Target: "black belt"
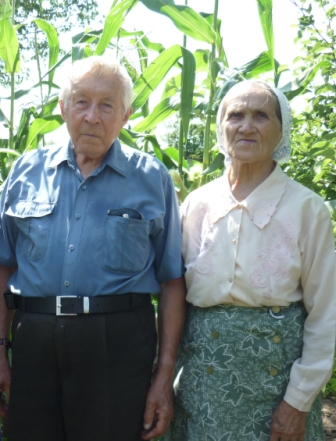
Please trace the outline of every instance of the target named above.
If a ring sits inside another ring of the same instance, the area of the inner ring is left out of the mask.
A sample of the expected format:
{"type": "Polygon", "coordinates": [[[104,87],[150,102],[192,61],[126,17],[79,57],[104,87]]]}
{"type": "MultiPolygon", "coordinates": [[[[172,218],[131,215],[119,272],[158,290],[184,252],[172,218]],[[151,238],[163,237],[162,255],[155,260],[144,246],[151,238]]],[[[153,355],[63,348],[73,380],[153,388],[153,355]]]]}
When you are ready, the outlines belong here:
{"type": "Polygon", "coordinates": [[[26,297],[6,292],[4,295],[8,309],[18,309],[27,312],[40,313],[55,314],[59,316],[64,315],[70,315],[98,313],[107,313],[120,311],[131,310],[147,306],[151,304],[151,298],[150,294],[139,294],[135,293],[127,294],[91,297],[69,296],[45,297],[26,297]]]}

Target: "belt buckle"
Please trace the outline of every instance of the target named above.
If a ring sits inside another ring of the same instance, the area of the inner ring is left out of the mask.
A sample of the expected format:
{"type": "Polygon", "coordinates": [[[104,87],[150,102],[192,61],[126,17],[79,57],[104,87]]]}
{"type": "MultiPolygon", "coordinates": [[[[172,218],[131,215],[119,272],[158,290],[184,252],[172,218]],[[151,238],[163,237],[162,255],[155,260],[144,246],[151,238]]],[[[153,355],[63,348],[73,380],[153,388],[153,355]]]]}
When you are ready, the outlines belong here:
{"type": "Polygon", "coordinates": [[[77,316],[77,314],[75,313],[63,313],[61,312],[62,304],[61,299],[64,298],[75,298],[78,296],[56,296],[56,316],[77,316]]]}

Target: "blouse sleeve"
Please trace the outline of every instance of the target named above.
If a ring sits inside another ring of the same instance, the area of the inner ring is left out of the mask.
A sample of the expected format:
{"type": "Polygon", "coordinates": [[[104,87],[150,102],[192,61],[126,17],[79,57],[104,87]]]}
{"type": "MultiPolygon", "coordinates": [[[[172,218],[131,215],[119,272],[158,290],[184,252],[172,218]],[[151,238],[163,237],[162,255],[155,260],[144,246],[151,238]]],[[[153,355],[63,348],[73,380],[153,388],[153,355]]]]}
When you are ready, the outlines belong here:
{"type": "Polygon", "coordinates": [[[301,282],[303,293],[303,299],[308,315],[304,327],[302,357],[294,362],[291,370],[290,379],[284,399],[288,403],[301,411],[309,411],[316,396],[331,376],[334,359],[336,310],[336,280],[334,238],[328,210],[324,207],[319,214],[314,216],[310,215],[307,222],[309,226],[308,231],[304,231],[300,245],[302,265],[301,282]]]}

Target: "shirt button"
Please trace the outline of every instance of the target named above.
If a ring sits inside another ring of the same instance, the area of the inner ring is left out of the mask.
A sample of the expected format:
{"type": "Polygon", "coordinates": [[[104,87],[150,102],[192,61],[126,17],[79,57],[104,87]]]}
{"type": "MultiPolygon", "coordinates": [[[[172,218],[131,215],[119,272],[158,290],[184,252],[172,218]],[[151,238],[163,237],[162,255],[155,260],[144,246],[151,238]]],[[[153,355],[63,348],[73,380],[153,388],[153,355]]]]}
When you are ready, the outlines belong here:
{"type": "Polygon", "coordinates": [[[82,190],[86,190],[87,188],[86,184],[85,186],[84,184],[82,187],[82,190]]]}
{"type": "Polygon", "coordinates": [[[69,248],[70,251],[73,251],[75,249],[74,245],[70,245],[69,248]]]}
{"type": "Polygon", "coordinates": [[[133,229],[133,225],[129,225],[128,227],[129,229],[133,229]]]}
{"type": "Polygon", "coordinates": [[[273,337],[272,340],[275,344],[277,344],[281,342],[281,337],[278,335],[277,335],[273,337]]]}
{"type": "Polygon", "coordinates": [[[241,209],[242,207],[239,203],[237,206],[238,209],[241,209]]]}
{"type": "Polygon", "coordinates": [[[278,370],[276,368],[272,368],[271,370],[270,368],[269,374],[274,377],[275,376],[279,375],[278,374],[278,370]]]}
{"type": "Polygon", "coordinates": [[[237,241],[237,239],[233,239],[232,242],[232,243],[236,243],[237,241]]]}
{"type": "Polygon", "coordinates": [[[211,331],[211,337],[214,339],[218,339],[219,335],[219,332],[217,331],[211,331]]]}
{"type": "Polygon", "coordinates": [[[70,282],[69,281],[65,281],[64,284],[67,288],[70,284],[70,282]]]}
{"type": "Polygon", "coordinates": [[[281,310],[280,306],[274,306],[271,308],[273,313],[279,313],[281,310]]]}
{"type": "Polygon", "coordinates": [[[211,375],[214,373],[214,368],[212,366],[208,366],[206,369],[206,372],[211,375]]]}
{"type": "Polygon", "coordinates": [[[229,282],[232,283],[233,282],[233,278],[229,278],[229,282]]]}
{"type": "Polygon", "coordinates": [[[78,219],[81,217],[80,214],[76,213],[78,214],[75,214],[75,218],[78,219]]]}

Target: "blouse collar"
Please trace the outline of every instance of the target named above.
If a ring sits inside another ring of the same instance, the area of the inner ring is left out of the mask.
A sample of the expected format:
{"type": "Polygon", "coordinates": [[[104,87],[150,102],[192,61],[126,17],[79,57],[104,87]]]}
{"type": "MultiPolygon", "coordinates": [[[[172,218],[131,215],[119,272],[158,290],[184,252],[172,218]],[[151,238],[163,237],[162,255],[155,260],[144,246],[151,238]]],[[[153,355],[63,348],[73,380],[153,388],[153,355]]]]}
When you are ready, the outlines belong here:
{"type": "Polygon", "coordinates": [[[228,172],[226,171],[223,177],[219,179],[220,189],[214,193],[208,202],[208,220],[211,225],[217,222],[220,218],[224,218],[229,212],[235,208],[239,208],[246,209],[252,221],[258,228],[262,229],[267,225],[274,214],[279,203],[286,189],[286,177],[278,163],[272,173],[244,200],[240,202],[237,201],[231,191],[228,178],[228,172]]]}

